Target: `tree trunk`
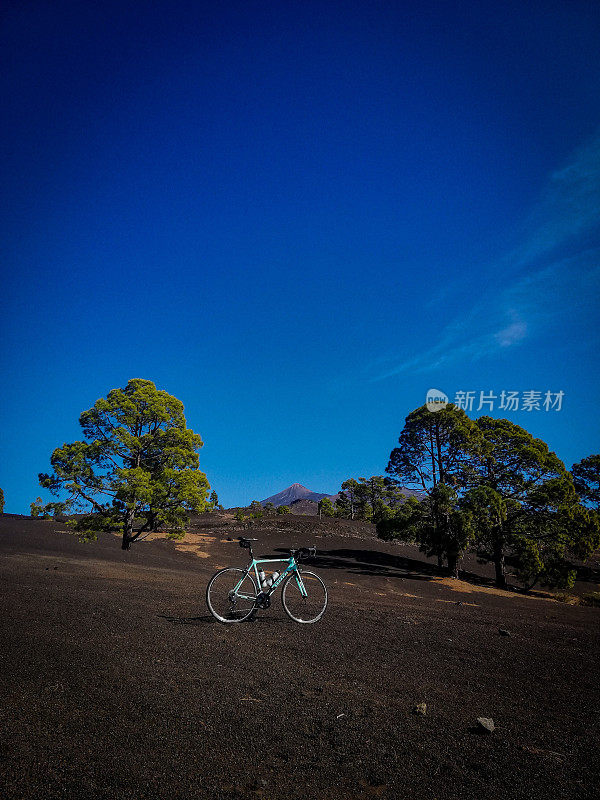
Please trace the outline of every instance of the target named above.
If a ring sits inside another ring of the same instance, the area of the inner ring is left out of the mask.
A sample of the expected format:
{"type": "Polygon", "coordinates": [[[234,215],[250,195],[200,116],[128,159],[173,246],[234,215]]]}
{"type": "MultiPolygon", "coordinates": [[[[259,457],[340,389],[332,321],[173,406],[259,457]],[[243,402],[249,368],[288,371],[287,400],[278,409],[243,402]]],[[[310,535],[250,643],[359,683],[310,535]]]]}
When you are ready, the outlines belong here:
{"type": "Polygon", "coordinates": [[[129,550],[131,546],[131,542],[133,534],[134,514],[134,509],[129,509],[127,513],[124,527],[122,545],[122,549],[129,550]]]}
{"type": "Polygon", "coordinates": [[[441,570],[443,567],[443,556],[440,554],[437,555],[438,568],[441,570]]]}
{"type": "Polygon", "coordinates": [[[500,588],[506,588],[505,565],[505,557],[502,540],[499,538],[495,538],[493,546],[493,558],[495,567],[496,579],[496,585],[500,588]]]}
{"type": "Polygon", "coordinates": [[[457,555],[453,553],[449,553],[447,557],[448,563],[448,572],[450,577],[458,579],[459,576],[458,571],[458,559],[457,555]]]}
{"type": "Polygon", "coordinates": [[[442,461],[442,454],[439,428],[436,424],[435,433],[436,445],[437,451],[439,483],[445,483],[445,472],[442,461]]]}

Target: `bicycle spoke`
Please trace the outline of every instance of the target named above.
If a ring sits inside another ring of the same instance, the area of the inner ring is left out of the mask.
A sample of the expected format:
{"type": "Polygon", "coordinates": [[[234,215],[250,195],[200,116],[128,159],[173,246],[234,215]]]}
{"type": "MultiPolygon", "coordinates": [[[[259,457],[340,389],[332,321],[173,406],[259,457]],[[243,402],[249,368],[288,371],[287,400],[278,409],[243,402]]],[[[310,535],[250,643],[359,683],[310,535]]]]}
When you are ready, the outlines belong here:
{"type": "Polygon", "coordinates": [[[207,606],[215,618],[221,622],[239,622],[249,617],[254,609],[256,600],[256,588],[253,580],[243,569],[229,568],[215,574],[207,586],[207,606]]]}
{"type": "Polygon", "coordinates": [[[327,605],[327,590],[321,579],[315,574],[311,572],[301,572],[301,581],[306,597],[302,591],[300,584],[296,575],[290,575],[283,587],[282,598],[284,609],[295,622],[308,623],[316,622],[323,614],[327,605]]]}

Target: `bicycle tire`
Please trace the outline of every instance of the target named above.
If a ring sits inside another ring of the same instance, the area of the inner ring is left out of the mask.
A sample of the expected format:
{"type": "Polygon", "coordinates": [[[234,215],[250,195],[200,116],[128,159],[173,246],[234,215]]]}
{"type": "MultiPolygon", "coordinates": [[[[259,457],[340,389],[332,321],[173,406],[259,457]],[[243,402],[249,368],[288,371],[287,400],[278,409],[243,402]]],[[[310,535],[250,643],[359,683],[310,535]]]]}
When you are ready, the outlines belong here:
{"type": "Polygon", "coordinates": [[[241,568],[229,567],[216,572],[209,581],[206,591],[206,601],[208,609],[216,620],[224,624],[239,623],[249,618],[256,608],[257,586],[251,575],[241,568]],[[251,587],[240,593],[243,597],[244,602],[237,610],[237,616],[235,607],[239,598],[232,599],[231,593],[243,575],[243,585],[239,589],[244,589],[244,584],[248,581],[251,587]],[[231,575],[231,580],[221,579],[227,573],[236,573],[231,575]]]}
{"type": "Polygon", "coordinates": [[[323,581],[315,572],[301,570],[300,574],[309,596],[305,599],[301,594],[296,579],[295,573],[290,574],[283,584],[282,591],[282,603],[286,613],[293,621],[303,624],[312,624],[321,619],[327,607],[328,599],[327,589],[323,581]]]}

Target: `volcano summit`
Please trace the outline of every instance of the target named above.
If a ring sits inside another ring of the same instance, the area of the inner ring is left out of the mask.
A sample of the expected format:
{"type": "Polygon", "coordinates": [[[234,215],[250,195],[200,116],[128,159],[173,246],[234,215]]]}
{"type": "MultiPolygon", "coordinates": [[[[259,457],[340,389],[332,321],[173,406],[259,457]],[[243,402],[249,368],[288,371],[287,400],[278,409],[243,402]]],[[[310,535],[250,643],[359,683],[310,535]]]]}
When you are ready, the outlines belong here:
{"type": "Polygon", "coordinates": [[[277,507],[283,505],[289,505],[298,500],[309,500],[316,502],[326,497],[334,497],[327,493],[320,493],[314,492],[299,483],[295,483],[280,492],[261,501],[263,506],[270,502],[277,507]]]}

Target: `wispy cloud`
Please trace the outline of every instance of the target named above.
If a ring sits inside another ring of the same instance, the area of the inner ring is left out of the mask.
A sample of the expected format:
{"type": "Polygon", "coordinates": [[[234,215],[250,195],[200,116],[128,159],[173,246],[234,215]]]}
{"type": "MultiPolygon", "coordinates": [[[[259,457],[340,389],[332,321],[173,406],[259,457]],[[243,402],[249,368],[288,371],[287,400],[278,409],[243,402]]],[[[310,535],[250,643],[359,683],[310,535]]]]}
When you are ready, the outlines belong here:
{"type": "Polygon", "coordinates": [[[525,225],[521,244],[505,255],[498,263],[488,265],[490,276],[501,273],[503,284],[486,290],[486,296],[475,303],[440,332],[436,343],[399,363],[388,360],[387,369],[378,364],[379,373],[372,380],[379,380],[408,371],[428,371],[468,359],[472,361],[503,352],[516,347],[566,314],[573,305],[588,305],[598,297],[600,278],[600,248],[584,249],[582,243],[591,232],[600,230],[600,134],[586,146],[576,151],[566,166],[551,175],[539,202],[532,211],[525,225]],[[563,253],[566,247],[571,251],[568,256],[563,253]]]}
{"type": "Polygon", "coordinates": [[[517,321],[495,334],[495,339],[501,347],[509,347],[525,338],[527,331],[527,324],[523,321],[517,321]]]}
{"type": "Polygon", "coordinates": [[[551,252],[574,238],[599,225],[600,219],[600,132],[592,141],[575,152],[565,167],[551,174],[541,198],[532,211],[526,223],[528,234],[524,238],[523,244],[510,255],[511,261],[517,266],[527,266],[542,256],[551,252]]]}

